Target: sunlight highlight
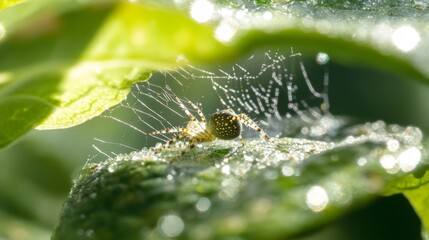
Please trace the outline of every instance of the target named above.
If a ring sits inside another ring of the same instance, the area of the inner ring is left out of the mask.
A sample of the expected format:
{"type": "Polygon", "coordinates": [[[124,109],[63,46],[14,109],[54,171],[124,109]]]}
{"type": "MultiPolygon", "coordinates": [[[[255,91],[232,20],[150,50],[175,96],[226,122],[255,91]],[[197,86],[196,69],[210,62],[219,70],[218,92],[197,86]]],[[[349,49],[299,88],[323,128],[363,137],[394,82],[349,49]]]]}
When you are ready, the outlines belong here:
{"type": "Polygon", "coordinates": [[[215,31],[215,36],[218,40],[222,42],[226,42],[230,41],[237,31],[238,25],[228,21],[222,21],[218,26],[215,31]]]}
{"type": "Polygon", "coordinates": [[[397,29],[394,32],[392,36],[392,41],[395,46],[400,50],[404,52],[408,52],[412,50],[417,46],[420,41],[421,40],[420,35],[413,27],[409,26],[402,26],[397,29]]]}
{"type": "Polygon", "coordinates": [[[329,202],[329,198],[325,189],[319,186],[313,186],[307,191],[306,196],[306,203],[309,208],[314,212],[318,212],[322,211],[326,207],[329,202]]]}
{"type": "Polygon", "coordinates": [[[411,147],[399,154],[398,159],[399,166],[403,172],[409,172],[415,169],[421,160],[421,151],[416,147],[411,147]]]}
{"type": "Polygon", "coordinates": [[[214,5],[210,2],[206,0],[197,0],[192,4],[191,8],[191,12],[190,13],[192,18],[196,21],[201,23],[209,21],[213,16],[215,12],[215,10],[214,5]]]}
{"type": "Polygon", "coordinates": [[[380,163],[381,165],[388,173],[393,174],[397,173],[399,170],[399,168],[397,160],[393,155],[388,154],[383,156],[380,159],[380,163]]]}
{"type": "Polygon", "coordinates": [[[6,31],[4,26],[1,22],[0,24],[0,42],[6,35],[6,31]]]}
{"type": "Polygon", "coordinates": [[[8,83],[11,79],[12,81],[12,74],[8,72],[1,72],[0,75],[0,85],[8,83]]]}

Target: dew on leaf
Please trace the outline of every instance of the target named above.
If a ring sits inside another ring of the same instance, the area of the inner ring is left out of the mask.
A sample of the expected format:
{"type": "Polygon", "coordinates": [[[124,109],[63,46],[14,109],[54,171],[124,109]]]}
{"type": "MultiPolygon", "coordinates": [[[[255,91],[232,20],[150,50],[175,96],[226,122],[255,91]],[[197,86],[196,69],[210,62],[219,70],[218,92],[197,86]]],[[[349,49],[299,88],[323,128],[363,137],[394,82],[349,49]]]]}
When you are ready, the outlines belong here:
{"type": "Polygon", "coordinates": [[[391,152],[396,152],[398,149],[399,151],[400,145],[399,141],[395,139],[392,139],[388,141],[387,144],[387,149],[391,152]]]}
{"type": "Polygon", "coordinates": [[[416,147],[411,147],[401,152],[398,157],[398,164],[402,171],[406,172],[410,172],[414,170],[420,162],[421,161],[421,157],[422,155],[420,150],[416,147]]]}
{"type": "Polygon", "coordinates": [[[116,170],[116,166],[117,164],[116,163],[112,163],[108,168],[108,171],[112,173],[116,170]]]}
{"type": "Polygon", "coordinates": [[[400,50],[404,52],[408,52],[416,48],[421,39],[420,36],[419,32],[413,27],[408,25],[405,25],[398,28],[393,32],[392,39],[393,44],[400,50]]]}
{"type": "Polygon", "coordinates": [[[307,192],[305,201],[307,205],[311,210],[315,212],[319,212],[325,209],[329,202],[329,198],[327,193],[325,189],[323,187],[319,186],[312,186],[307,192]]]}
{"type": "Polygon", "coordinates": [[[206,22],[212,19],[212,18],[215,13],[215,9],[214,4],[207,0],[195,0],[192,5],[191,7],[190,14],[192,18],[196,21],[201,23],[206,22]]]}
{"type": "Polygon", "coordinates": [[[282,174],[287,177],[294,175],[295,171],[293,167],[289,166],[283,166],[282,169],[282,174]]]}
{"type": "Polygon", "coordinates": [[[380,163],[383,168],[389,173],[394,174],[396,173],[400,170],[399,167],[397,159],[393,155],[389,154],[385,154],[387,155],[383,155],[380,159],[380,163]]]}
{"type": "Polygon", "coordinates": [[[366,158],[362,157],[358,159],[357,163],[359,166],[363,166],[367,164],[367,162],[368,162],[366,158]]]}
{"type": "Polygon", "coordinates": [[[223,42],[227,42],[231,40],[235,34],[238,29],[238,23],[232,20],[224,20],[217,26],[215,32],[215,36],[219,41],[223,42]]]}

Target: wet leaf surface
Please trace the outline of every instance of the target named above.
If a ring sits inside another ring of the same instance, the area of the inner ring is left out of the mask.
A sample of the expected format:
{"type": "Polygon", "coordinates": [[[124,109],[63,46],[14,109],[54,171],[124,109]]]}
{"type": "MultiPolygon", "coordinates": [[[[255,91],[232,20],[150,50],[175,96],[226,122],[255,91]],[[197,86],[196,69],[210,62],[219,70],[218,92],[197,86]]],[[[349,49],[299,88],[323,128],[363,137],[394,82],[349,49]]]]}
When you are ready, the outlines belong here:
{"type": "Polygon", "coordinates": [[[201,145],[174,163],[169,163],[182,149],[165,150],[157,155],[151,148],[117,157],[98,164],[89,164],[82,171],[64,207],[59,226],[55,231],[53,239],[116,239],[120,237],[128,239],[158,239],[166,237],[177,237],[181,239],[227,239],[231,237],[243,237],[247,239],[282,239],[299,235],[331,221],[387,192],[393,185],[404,184],[414,178],[412,173],[428,167],[427,156],[421,142],[422,135],[419,129],[410,127],[405,128],[394,125],[385,125],[382,121],[370,124],[353,126],[346,129],[347,137],[334,142],[288,138],[276,139],[278,146],[262,140],[247,140],[242,147],[238,141],[217,141],[201,145]]]}

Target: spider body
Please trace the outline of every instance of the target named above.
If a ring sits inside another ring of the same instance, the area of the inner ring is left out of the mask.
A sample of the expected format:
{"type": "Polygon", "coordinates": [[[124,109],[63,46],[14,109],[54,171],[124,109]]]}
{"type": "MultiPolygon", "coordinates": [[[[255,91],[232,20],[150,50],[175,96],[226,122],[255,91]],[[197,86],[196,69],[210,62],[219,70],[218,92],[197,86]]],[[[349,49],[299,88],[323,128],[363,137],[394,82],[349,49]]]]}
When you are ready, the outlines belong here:
{"type": "Polygon", "coordinates": [[[183,150],[179,156],[173,158],[172,163],[180,157],[184,155],[196,146],[195,144],[203,142],[210,142],[215,140],[218,138],[224,140],[231,140],[239,137],[243,146],[242,134],[242,124],[258,132],[266,139],[272,142],[273,141],[258,125],[245,114],[236,114],[232,109],[222,110],[211,115],[208,122],[199,107],[190,101],[187,101],[197,113],[201,120],[199,120],[193,115],[190,112],[180,99],[176,97],[177,102],[181,108],[187,115],[190,120],[184,128],[171,128],[149,133],[149,135],[153,135],[171,133],[176,133],[176,135],[170,139],[163,145],[155,151],[159,152],[167,148],[173,148],[178,147],[174,143],[180,139],[187,137],[188,141],[182,144],[187,148],[183,150]]]}
{"type": "Polygon", "coordinates": [[[191,122],[188,122],[185,129],[188,129],[184,132],[186,132],[186,137],[190,139],[195,139],[196,142],[210,142],[215,140],[216,136],[212,134],[205,124],[202,122],[196,121],[198,122],[193,121],[189,121],[191,122]]]}
{"type": "Polygon", "coordinates": [[[209,131],[215,136],[220,139],[225,140],[230,140],[239,137],[242,131],[242,125],[234,111],[230,109],[226,110],[222,110],[215,113],[210,116],[208,127],[209,125],[209,131]]]}

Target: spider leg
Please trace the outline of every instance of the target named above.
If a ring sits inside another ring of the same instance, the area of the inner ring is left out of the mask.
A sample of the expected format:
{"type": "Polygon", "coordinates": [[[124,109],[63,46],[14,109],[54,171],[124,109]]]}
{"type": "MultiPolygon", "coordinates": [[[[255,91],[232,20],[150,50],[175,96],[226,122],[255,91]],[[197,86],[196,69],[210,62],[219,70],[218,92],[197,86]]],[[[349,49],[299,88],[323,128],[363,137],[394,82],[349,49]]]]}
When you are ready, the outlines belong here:
{"type": "Polygon", "coordinates": [[[161,131],[156,131],[148,133],[148,135],[152,135],[150,136],[156,135],[168,133],[171,133],[184,132],[184,128],[168,128],[170,129],[159,130],[161,131]]]}
{"type": "Polygon", "coordinates": [[[192,138],[194,139],[190,139],[183,145],[188,145],[188,147],[179,154],[181,155],[178,155],[172,159],[170,163],[176,162],[175,161],[183,156],[187,153],[191,151],[196,146],[195,143],[200,141],[198,139],[192,138]]]}
{"type": "Polygon", "coordinates": [[[188,142],[187,141],[185,142],[178,142],[174,144],[171,144],[167,146],[166,145],[164,149],[174,149],[186,147],[188,142]]]}
{"type": "MultiPolygon", "coordinates": [[[[256,131],[267,140],[274,144],[275,144],[273,140],[268,136],[262,128],[261,128],[252,120],[245,114],[240,114],[236,117],[239,121],[240,119],[242,123],[248,127],[256,131]]],[[[241,137],[241,134],[240,135],[241,137]]]]}
{"type": "Polygon", "coordinates": [[[167,148],[170,148],[171,145],[181,138],[186,137],[186,133],[182,133],[180,134],[179,134],[174,137],[167,142],[158,149],[155,150],[156,153],[158,153],[163,150],[167,148]]]}
{"type": "Polygon", "coordinates": [[[198,120],[191,114],[187,108],[183,103],[177,96],[176,99],[178,101],[179,105],[181,108],[187,115],[190,120],[193,121],[197,122],[198,120]]]}
{"type": "Polygon", "coordinates": [[[192,102],[190,101],[188,101],[190,105],[195,109],[193,110],[196,110],[201,119],[203,123],[207,124],[207,120],[206,119],[200,108],[192,102]]]}
{"type": "Polygon", "coordinates": [[[241,133],[240,132],[239,138],[241,145],[244,146],[244,141],[241,133]]]}

